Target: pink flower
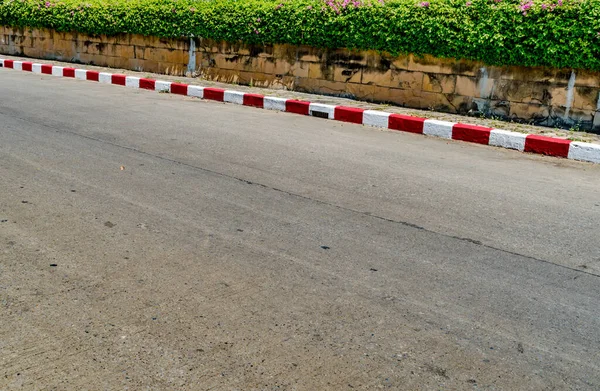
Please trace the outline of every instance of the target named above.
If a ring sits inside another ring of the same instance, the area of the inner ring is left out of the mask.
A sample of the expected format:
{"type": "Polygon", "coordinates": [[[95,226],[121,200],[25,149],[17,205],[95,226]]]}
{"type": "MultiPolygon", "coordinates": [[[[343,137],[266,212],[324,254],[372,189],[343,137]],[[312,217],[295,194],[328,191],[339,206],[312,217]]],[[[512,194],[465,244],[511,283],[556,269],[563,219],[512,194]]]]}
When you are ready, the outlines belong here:
{"type": "Polygon", "coordinates": [[[277,10],[278,9],[282,8],[284,6],[281,2],[279,5],[277,5],[275,9],[277,10]]]}
{"type": "Polygon", "coordinates": [[[525,16],[527,15],[527,11],[533,6],[533,1],[531,0],[525,0],[527,1],[522,1],[519,7],[521,12],[522,12],[523,16],[525,16]]]}
{"type": "Polygon", "coordinates": [[[542,4],[541,7],[543,10],[546,10],[548,6],[546,4],[542,4]]]}
{"type": "Polygon", "coordinates": [[[337,5],[333,0],[329,0],[326,4],[333,10],[338,14],[340,14],[340,11],[337,5]]]}
{"type": "Polygon", "coordinates": [[[259,34],[259,30],[255,29],[254,32],[257,34],[259,34]]]}
{"type": "Polygon", "coordinates": [[[258,23],[262,22],[261,21],[260,17],[259,19],[258,17],[256,21],[258,22],[256,23],[258,23]]]}
{"type": "Polygon", "coordinates": [[[308,10],[312,10],[314,8],[312,6],[308,6],[307,8],[308,10]]]}
{"type": "Polygon", "coordinates": [[[52,5],[51,4],[50,2],[45,2],[45,7],[48,8],[52,5]]]}
{"type": "Polygon", "coordinates": [[[467,1],[465,5],[468,7],[472,6],[472,2],[471,1],[467,1]]]}
{"type": "Polygon", "coordinates": [[[423,8],[428,8],[430,5],[430,3],[425,1],[426,2],[422,2],[418,5],[423,8]]]}
{"type": "MultiPolygon", "coordinates": [[[[351,6],[357,8],[364,6],[366,4],[361,0],[325,0],[326,7],[323,7],[322,10],[325,11],[327,10],[327,7],[338,14],[343,10],[351,6]]],[[[382,4],[384,4],[384,0],[377,0],[382,4]]]]}

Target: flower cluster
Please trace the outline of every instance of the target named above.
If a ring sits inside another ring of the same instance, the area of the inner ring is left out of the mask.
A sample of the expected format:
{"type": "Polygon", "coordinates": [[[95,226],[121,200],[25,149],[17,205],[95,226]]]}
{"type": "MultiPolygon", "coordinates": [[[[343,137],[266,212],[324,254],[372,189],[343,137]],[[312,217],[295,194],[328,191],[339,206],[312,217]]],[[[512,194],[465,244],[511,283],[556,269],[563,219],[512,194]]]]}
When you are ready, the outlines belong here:
{"type": "Polygon", "coordinates": [[[558,0],[556,4],[542,4],[541,7],[544,10],[553,11],[554,9],[563,5],[563,0],[558,0]]]}
{"type": "MultiPolygon", "coordinates": [[[[525,16],[526,16],[528,12],[532,7],[533,9],[534,4],[532,0],[524,0],[520,3],[519,8],[520,12],[525,16]]],[[[554,11],[557,7],[561,7],[563,4],[563,0],[559,0],[555,3],[548,4],[544,3],[539,7],[543,10],[550,12],[554,11]]]]}
{"type": "Polygon", "coordinates": [[[326,4],[327,6],[338,14],[340,14],[342,10],[343,10],[349,7],[353,7],[357,8],[363,6],[364,4],[362,0],[326,0],[326,4]]]}
{"type": "Polygon", "coordinates": [[[533,5],[533,1],[531,0],[524,0],[526,1],[522,1],[519,7],[520,10],[524,16],[526,16],[528,11],[529,10],[531,9],[533,5]]]}

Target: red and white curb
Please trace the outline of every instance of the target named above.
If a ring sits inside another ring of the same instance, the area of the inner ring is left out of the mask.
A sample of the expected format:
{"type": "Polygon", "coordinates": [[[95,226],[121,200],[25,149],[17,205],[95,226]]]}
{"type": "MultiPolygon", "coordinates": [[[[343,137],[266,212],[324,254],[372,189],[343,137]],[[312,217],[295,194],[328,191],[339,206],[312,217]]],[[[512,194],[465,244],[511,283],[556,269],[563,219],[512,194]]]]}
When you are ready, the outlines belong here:
{"type": "Polygon", "coordinates": [[[536,135],[530,135],[474,125],[435,120],[360,108],[330,105],[298,100],[279,98],[216,88],[191,85],[81,69],[5,59],[0,59],[1,67],[30,72],[124,86],[134,88],[165,92],[206,99],[323,118],[438,137],[448,139],[459,140],[576,160],[600,163],[600,145],[536,135]]]}

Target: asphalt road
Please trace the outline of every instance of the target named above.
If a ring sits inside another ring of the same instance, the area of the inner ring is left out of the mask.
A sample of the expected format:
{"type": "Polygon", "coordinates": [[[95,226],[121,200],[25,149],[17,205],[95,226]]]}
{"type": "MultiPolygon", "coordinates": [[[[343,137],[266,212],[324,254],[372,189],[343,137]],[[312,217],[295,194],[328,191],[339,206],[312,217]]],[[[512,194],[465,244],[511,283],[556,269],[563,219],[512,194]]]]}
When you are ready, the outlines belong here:
{"type": "Polygon", "coordinates": [[[169,95],[0,69],[0,390],[222,390],[471,389],[492,390],[600,389],[600,166],[287,114],[169,95]]]}

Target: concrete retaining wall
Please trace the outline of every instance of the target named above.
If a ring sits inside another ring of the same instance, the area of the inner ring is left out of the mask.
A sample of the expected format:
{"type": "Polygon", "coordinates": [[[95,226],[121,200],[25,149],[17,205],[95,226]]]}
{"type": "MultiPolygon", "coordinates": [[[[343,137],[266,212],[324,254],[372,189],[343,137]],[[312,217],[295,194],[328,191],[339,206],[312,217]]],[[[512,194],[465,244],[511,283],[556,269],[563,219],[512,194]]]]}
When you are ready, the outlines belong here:
{"type": "Polygon", "coordinates": [[[600,73],[546,68],[508,67],[494,67],[471,61],[440,59],[431,57],[417,58],[411,55],[396,57],[370,51],[330,50],[286,45],[272,45],[258,46],[220,42],[200,38],[190,39],[165,39],[128,34],[116,36],[93,36],[77,33],[58,33],[47,29],[12,28],[0,26],[0,53],[38,58],[59,60],[172,75],[194,75],[210,80],[349,97],[367,101],[386,102],[408,107],[463,114],[492,116],[505,119],[554,127],[573,128],[600,133],[600,73]]]}

